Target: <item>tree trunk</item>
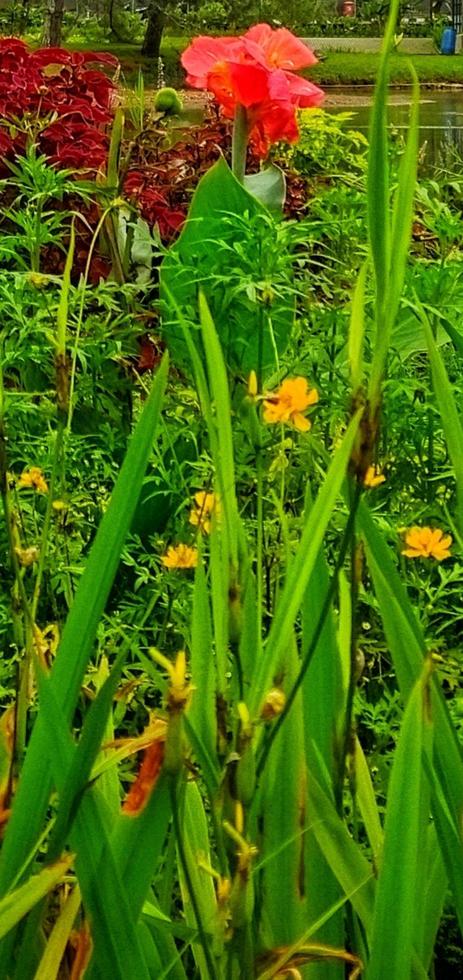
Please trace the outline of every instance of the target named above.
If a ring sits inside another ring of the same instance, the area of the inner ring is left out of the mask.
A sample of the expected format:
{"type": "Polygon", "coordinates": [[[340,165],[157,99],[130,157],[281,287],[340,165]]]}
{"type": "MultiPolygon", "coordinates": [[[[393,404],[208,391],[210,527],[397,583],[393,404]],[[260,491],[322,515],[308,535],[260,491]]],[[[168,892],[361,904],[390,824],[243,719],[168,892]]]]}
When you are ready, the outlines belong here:
{"type": "Polygon", "coordinates": [[[46,10],[44,31],[43,38],[43,46],[59,47],[61,42],[61,37],[64,7],[64,0],[48,0],[46,10]]]}
{"type": "Polygon", "coordinates": [[[152,0],[149,7],[147,25],[141,53],[145,56],[155,59],[159,58],[162,36],[166,18],[164,10],[161,7],[162,0],[152,0]]]}

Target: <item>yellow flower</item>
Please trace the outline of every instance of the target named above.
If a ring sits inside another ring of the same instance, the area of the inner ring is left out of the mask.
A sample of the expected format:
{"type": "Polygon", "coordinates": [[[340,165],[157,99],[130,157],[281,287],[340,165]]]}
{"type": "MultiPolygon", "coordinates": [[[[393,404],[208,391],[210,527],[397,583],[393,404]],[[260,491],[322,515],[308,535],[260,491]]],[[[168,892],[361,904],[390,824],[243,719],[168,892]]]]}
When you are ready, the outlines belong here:
{"type": "Polygon", "coordinates": [[[198,557],[198,552],[196,548],[183,544],[169,547],[165,555],[160,558],[165,567],[169,569],[188,569],[197,567],[198,557]]]}
{"type": "Polygon", "coordinates": [[[365,487],[371,489],[375,488],[383,483],[386,479],[384,475],[374,466],[369,466],[364,477],[363,483],[365,487]]]}
{"type": "Polygon", "coordinates": [[[209,533],[211,529],[211,523],[213,516],[217,522],[220,517],[220,502],[217,496],[213,492],[200,491],[195,494],[194,499],[195,503],[193,508],[190,513],[189,522],[205,533],[209,533]]]}
{"type": "Polygon", "coordinates": [[[310,430],[311,425],[310,421],[303,414],[309,406],[316,404],[318,400],[318,391],[309,388],[307,380],[301,377],[286,379],[276,392],[267,394],[264,398],[264,411],[263,415],[264,421],[270,424],[279,423],[289,423],[302,432],[310,430]]]}
{"type": "Polygon", "coordinates": [[[32,488],[42,493],[48,493],[48,486],[42,471],[39,467],[31,467],[24,471],[17,481],[18,488],[32,488]]]}
{"type": "Polygon", "coordinates": [[[427,526],[422,528],[415,526],[410,529],[406,532],[405,539],[406,548],[402,550],[402,554],[410,558],[431,557],[439,561],[450,557],[450,547],[452,543],[452,535],[445,535],[441,529],[433,529],[427,526]]]}

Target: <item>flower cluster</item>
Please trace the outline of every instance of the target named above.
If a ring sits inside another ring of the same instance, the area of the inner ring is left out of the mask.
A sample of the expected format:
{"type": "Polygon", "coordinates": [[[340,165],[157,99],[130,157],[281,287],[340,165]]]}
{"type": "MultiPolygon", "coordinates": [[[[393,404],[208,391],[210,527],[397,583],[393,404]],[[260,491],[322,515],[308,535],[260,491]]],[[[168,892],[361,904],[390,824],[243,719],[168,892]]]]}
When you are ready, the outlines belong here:
{"type": "Polygon", "coordinates": [[[18,38],[2,38],[0,42],[0,124],[0,156],[12,157],[23,151],[26,140],[26,132],[18,127],[23,120],[40,129],[39,149],[47,155],[53,163],[74,169],[97,170],[105,162],[108,148],[107,125],[111,120],[115,85],[104,72],[95,69],[94,65],[100,63],[115,69],[118,65],[117,59],[110,53],[72,52],[59,48],[46,48],[33,51],[18,38]]]}
{"type": "Polygon", "coordinates": [[[273,30],[266,23],[250,28],[243,36],[223,38],[197,37],[182,55],[182,63],[187,72],[187,81],[192,87],[209,90],[219,103],[225,116],[232,118],[238,105],[245,109],[249,136],[259,157],[265,157],[271,145],[279,141],[296,142],[299,135],[295,109],[319,106],[325,94],[318,87],[294,74],[294,70],[306,68],[315,64],[317,60],[311,50],[285,28],[273,30]]]}

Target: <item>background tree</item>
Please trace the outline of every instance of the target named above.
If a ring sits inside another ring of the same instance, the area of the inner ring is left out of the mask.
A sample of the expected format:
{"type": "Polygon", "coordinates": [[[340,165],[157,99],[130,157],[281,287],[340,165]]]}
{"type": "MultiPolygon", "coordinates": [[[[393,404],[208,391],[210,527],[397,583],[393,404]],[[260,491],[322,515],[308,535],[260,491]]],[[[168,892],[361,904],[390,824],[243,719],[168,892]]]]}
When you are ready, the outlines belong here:
{"type": "Polygon", "coordinates": [[[151,0],[148,9],[146,29],[142,47],[142,54],[148,57],[155,58],[159,58],[162,36],[166,20],[166,9],[163,0],[151,0]]]}
{"type": "Polygon", "coordinates": [[[64,10],[64,0],[47,0],[45,8],[45,16],[44,29],[42,37],[42,42],[44,46],[58,47],[61,43],[62,30],[64,10]]]}

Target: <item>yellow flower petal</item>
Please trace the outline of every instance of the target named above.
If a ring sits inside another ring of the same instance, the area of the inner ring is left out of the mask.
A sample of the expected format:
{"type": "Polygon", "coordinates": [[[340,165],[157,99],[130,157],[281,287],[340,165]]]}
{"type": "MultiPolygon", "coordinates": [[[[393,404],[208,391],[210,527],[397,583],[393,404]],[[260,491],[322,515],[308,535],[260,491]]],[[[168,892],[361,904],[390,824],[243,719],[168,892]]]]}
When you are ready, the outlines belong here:
{"type": "Polygon", "coordinates": [[[406,548],[402,550],[402,554],[411,558],[427,558],[431,557],[439,561],[444,559],[450,557],[450,547],[452,543],[452,539],[451,535],[444,535],[444,533],[440,528],[433,529],[427,526],[423,527],[414,526],[405,533],[405,540],[406,548]]]}
{"type": "Polygon", "coordinates": [[[169,547],[165,555],[160,558],[165,567],[169,569],[185,569],[196,568],[198,561],[198,552],[196,548],[183,544],[169,547]]]}
{"type": "Polygon", "coordinates": [[[264,408],[263,415],[264,421],[270,424],[280,423],[285,424],[290,424],[300,431],[308,431],[310,424],[304,417],[303,413],[318,401],[318,392],[314,389],[310,389],[306,379],[302,377],[297,377],[292,379],[286,379],[276,391],[268,394],[264,397],[264,408]]]}

